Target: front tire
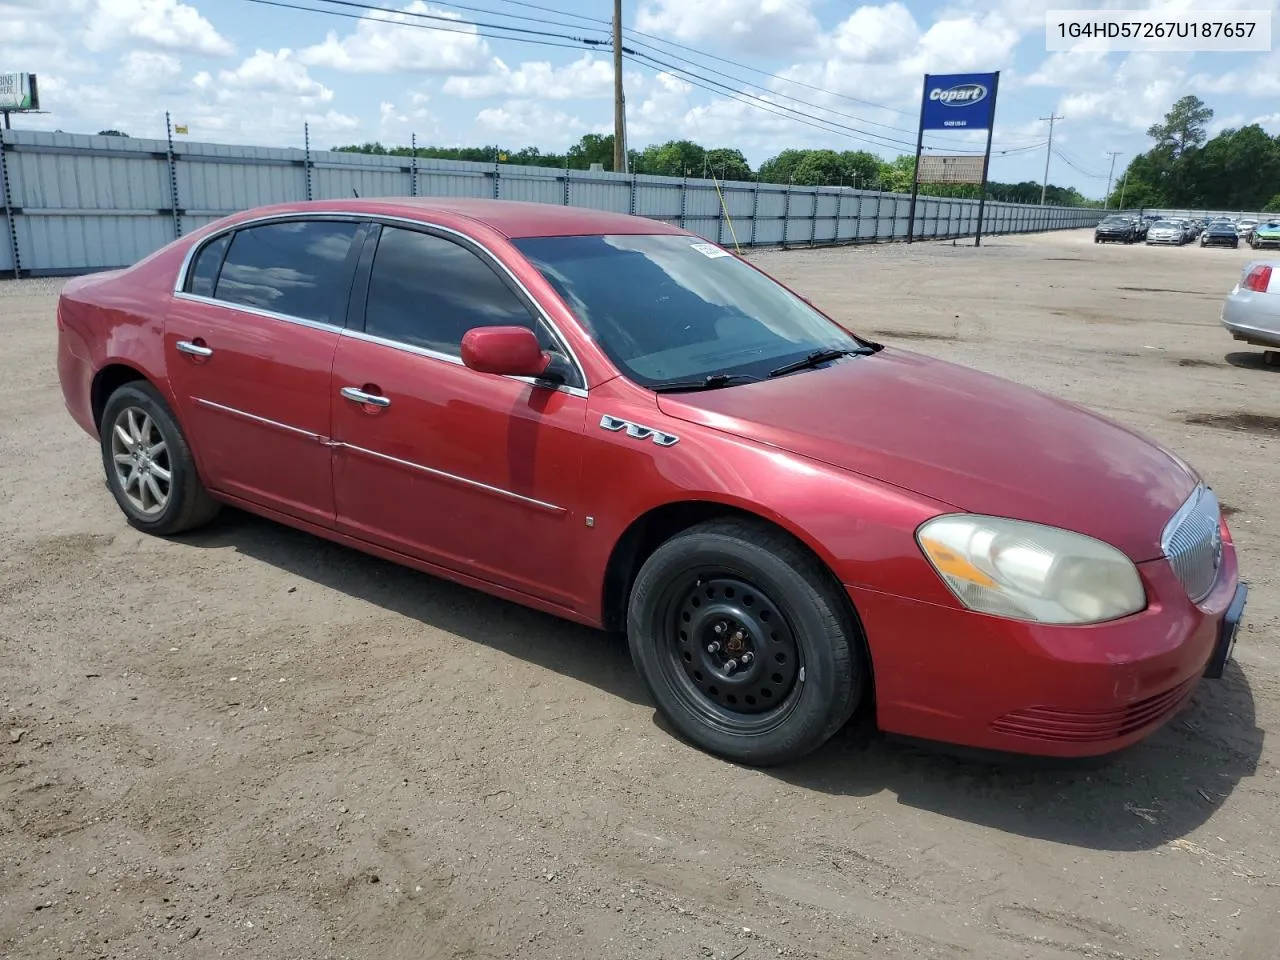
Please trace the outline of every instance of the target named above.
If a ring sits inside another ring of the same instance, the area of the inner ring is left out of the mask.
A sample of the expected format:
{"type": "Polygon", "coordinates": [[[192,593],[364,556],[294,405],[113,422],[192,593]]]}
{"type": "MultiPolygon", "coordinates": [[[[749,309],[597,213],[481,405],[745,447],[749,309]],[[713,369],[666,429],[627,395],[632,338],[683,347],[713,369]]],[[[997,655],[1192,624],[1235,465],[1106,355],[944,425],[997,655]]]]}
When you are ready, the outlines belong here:
{"type": "Polygon", "coordinates": [[[702,749],[729,760],[759,767],[796,761],[824,743],[848,721],[860,701],[867,673],[863,640],[834,583],[812,556],[784,532],[759,522],[718,519],[697,525],[664,542],[643,564],[631,593],[628,612],[629,647],[635,667],[663,717],[683,736],[702,749]]]}
{"type": "Polygon", "coordinates": [[[219,504],[211,498],[200,479],[187,441],[162,395],[147,381],[132,381],[115,390],[106,403],[99,426],[102,458],[108,486],[129,523],[143,532],[159,536],[167,536],[191,530],[212,520],[219,510],[219,504]]]}

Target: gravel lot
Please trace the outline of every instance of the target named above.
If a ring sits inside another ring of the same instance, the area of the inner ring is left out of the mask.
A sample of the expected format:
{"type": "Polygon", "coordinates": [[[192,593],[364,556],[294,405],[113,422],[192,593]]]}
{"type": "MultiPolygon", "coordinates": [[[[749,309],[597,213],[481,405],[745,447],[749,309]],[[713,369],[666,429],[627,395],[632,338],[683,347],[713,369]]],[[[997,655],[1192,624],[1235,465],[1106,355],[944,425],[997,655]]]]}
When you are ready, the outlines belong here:
{"type": "Polygon", "coordinates": [[[1086,769],[983,765],[848,730],[800,766],[766,773],[734,767],[682,745],[657,723],[618,641],[231,511],[205,533],[169,543],[128,528],[105,487],[95,445],[65,414],[54,368],[56,281],[0,282],[0,699],[0,957],[499,958],[947,958],[1060,960],[1079,957],[1271,960],[1280,951],[1280,457],[1280,371],[1220,329],[1217,309],[1251,251],[1094,246],[1089,231],[987,240],[980,249],[944,244],[762,253],[757,260],[842,320],[887,342],[976,366],[1088,405],[1159,438],[1207,474],[1228,506],[1252,593],[1235,665],[1152,740],[1107,765],[1086,769]]]}

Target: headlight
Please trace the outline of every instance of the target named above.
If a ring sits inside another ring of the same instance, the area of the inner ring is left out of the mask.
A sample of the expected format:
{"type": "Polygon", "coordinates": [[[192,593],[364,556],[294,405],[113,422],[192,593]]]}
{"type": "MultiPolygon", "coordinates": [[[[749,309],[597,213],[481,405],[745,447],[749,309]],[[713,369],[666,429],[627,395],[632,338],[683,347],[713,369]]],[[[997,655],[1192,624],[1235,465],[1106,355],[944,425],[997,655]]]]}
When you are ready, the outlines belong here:
{"type": "Polygon", "coordinates": [[[916,533],[921,549],[957,599],[971,610],[1009,618],[1056,624],[1082,624],[1110,620],[1140,611],[1146,606],[1146,593],[1134,564],[1120,550],[1093,538],[1054,527],[998,517],[962,514],[940,516],[924,523],[916,533]]]}

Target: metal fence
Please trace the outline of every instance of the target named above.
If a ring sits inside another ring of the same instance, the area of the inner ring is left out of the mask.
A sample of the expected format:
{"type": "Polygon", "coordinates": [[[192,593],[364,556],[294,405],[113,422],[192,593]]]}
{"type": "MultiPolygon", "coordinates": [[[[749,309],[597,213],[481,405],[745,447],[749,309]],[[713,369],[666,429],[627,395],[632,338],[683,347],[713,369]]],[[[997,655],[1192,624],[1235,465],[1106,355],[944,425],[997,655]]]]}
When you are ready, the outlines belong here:
{"type": "MultiPolygon", "coordinates": [[[[350,197],[401,196],[489,197],[578,206],[640,215],[668,222],[726,246],[805,246],[902,240],[908,233],[909,195],[838,187],[817,187],[677,178],[285,148],[274,148],[24,131],[0,131],[0,172],[3,176],[3,233],[0,237],[0,276],[72,274],[129,265],[187,231],[234,212],[266,203],[350,197]]],[[[982,226],[984,236],[1092,227],[1104,213],[1096,208],[1025,205],[987,201],[982,226]]],[[[952,239],[975,235],[978,201],[922,197],[917,204],[914,235],[921,239],[952,239]]]]}

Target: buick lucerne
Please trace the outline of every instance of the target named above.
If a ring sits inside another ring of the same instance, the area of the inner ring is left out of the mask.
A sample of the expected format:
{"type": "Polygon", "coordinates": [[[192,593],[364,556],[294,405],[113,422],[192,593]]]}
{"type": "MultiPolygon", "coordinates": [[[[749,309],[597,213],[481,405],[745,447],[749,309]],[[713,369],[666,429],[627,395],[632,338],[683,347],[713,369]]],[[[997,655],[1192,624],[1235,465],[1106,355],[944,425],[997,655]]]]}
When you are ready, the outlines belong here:
{"type": "Polygon", "coordinates": [[[248,210],[200,228],[127,268],[68,280],[57,305],[58,373],[70,416],[98,442],[108,485],[129,524],[161,537],[196,529],[227,504],[583,624],[625,634],[638,675],[668,724],[704,751],[758,766],[793,761],[828,740],[861,706],[885,732],[1015,754],[1105,755],[1150,736],[1230,657],[1245,597],[1232,539],[1213,490],[1188,464],[1151,441],[1092,412],[979,371],[881,344],[849,331],[742,257],[662,221],[568,207],[496,200],[397,198],[296,203],[248,210]]]}

